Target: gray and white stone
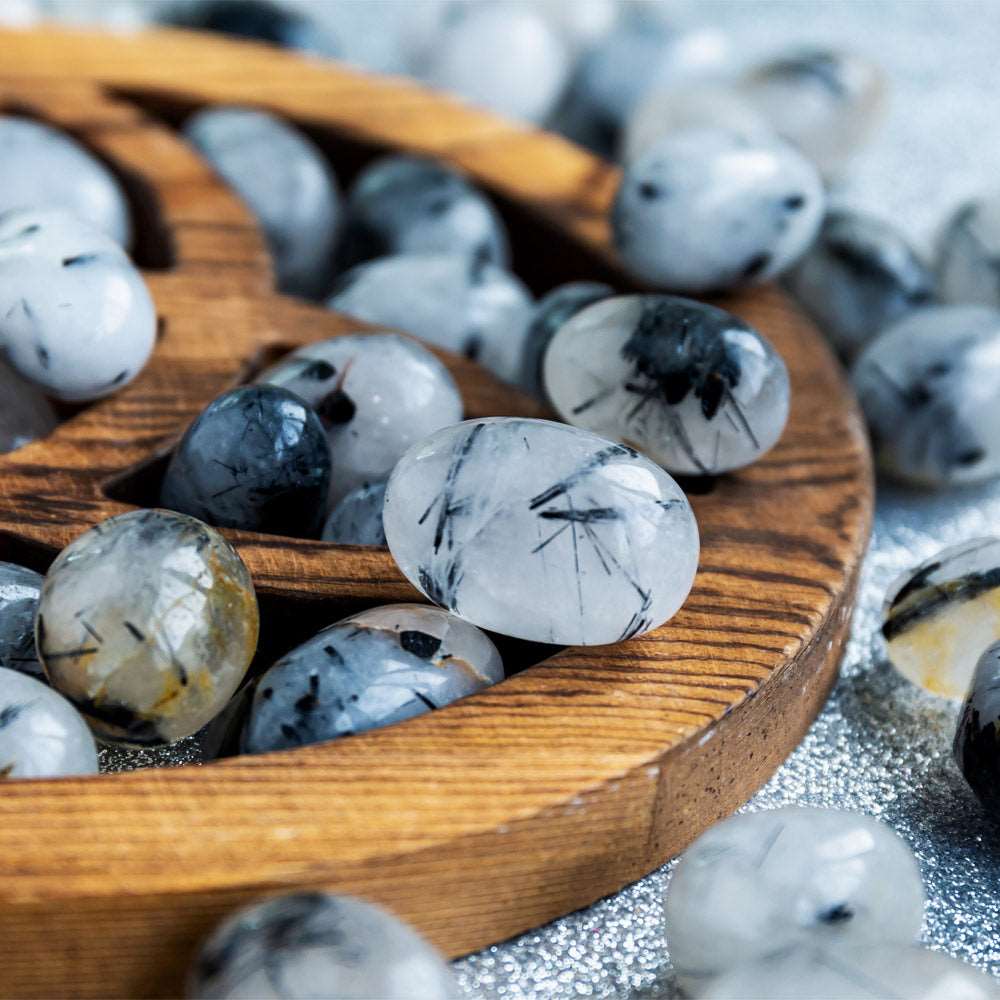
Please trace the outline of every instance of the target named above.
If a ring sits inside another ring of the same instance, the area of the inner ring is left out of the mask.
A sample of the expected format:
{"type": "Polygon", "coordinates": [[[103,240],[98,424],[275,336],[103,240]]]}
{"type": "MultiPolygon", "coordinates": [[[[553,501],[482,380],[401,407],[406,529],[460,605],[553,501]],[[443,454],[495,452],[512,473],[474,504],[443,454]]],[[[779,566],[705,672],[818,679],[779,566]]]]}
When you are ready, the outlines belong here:
{"type": "Polygon", "coordinates": [[[546,392],[558,414],[567,422],[637,448],[671,472],[689,475],[714,475],[749,465],[777,443],[788,419],[790,391],[787,369],[779,354],[761,334],[729,312],[692,300],[663,295],[631,295],[611,297],[588,307],[562,326],[550,344],[543,363],[546,392]]]}
{"type": "Polygon", "coordinates": [[[450,373],[436,357],[415,340],[395,334],[357,334],[337,337],[302,347],[261,375],[259,381],[287,389],[304,399],[318,414],[328,436],[333,471],[330,498],[334,504],[360,487],[385,481],[400,456],[414,443],[442,427],[459,422],[464,411],[460,392],[450,373]]]}
{"type": "Polygon", "coordinates": [[[899,479],[933,487],[980,481],[1000,475],[1000,410],[995,403],[1000,396],[1000,311],[981,306],[936,306],[918,310],[889,327],[866,347],[854,366],[852,380],[869,425],[875,455],[883,470],[899,479]]]}
{"type": "Polygon", "coordinates": [[[131,223],[127,200],[116,178],[103,163],[68,135],[43,123],[15,116],[0,116],[0,213],[21,209],[50,207],[62,209],[96,228],[123,247],[127,247],[131,239],[131,223]]]}
{"type": "Polygon", "coordinates": [[[1000,308],[1000,194],[989,198],[969,202],[960,206],[948,220],[938,240],[936,268],[942,297],[945,301],[957,304],[980,304],[1000,308]]]}
{"type": "Polygon", "coordinates": [[[322,540],[342,544],[381,547],[387,546],[383,523],[383,508],[386,486],[385,482],[359,487],[348,494],[332,509],[325,522],[321,536],[322,540]]]}
{"type": "Polygon", "coordinates": [[[665,901],[666,932],[672,965],[687,995],[702,995],[710,979],[751,963],[799,949],[861,946],[912,945],[921,930],[924,896],[919,869],[909,848],[890,828],[867,816],[834,810],[790,807],[737,815],[709,829],[684,853],[671,879],[665,901]]]}
{"type": "Polygon", "coordinates": [[[343,229],[337,255],[339,268],[347,268],[364,261],[389,255],[413,253],[461,253],[505,267],[509,265],[510,254],[507,233],[498,212],[489,199],[453,169],[426,159],[395,154],[378,160],[359,175],[348,194],[345,207],[343,229]]]}
{"type": "Polygon", "coordinates": [[[766,281],[788,268],[806,251],[821,224],[825,199],[821,178],[810,162],[782,140],[751,140],[717,127],[679,129],[656,142],[626,168],[613,206],[612,222],[615,244],[625,266],[636,280],[673,292],[708,292],[766,281]]]}
{"type": "Polygon", "coordinates": [[[869,215],[842,210],[828,212],[812,246],[784,277],[784,285],[816,322],[842,357],[852,359],[868,342],[889,325],[915,309],[932,303],[935,296],[935,278],[904,236],[891,224],[869,215]]]}
{"type": "Polygon", "coordinates": [[[316,299],[324,294],[332,282],[333,257],[341,211],[337,180],[322,153],[309,138],[293,126],[271,114],[250,108],[218,106],[200,111],[185,123],[183,132],[261,221],[271,252],[281,290],[316,299]]]}
{"type": "Polygon", "coordinates": [[[195,733],[223,709],[243,679],[256,648],[258,629],[257,601],[250,575],[236,551],[214,530],[192,518],[164,510],[138,510],[103,521],[76,539],[57,556],[45,579],[36,624],[37,649],[51,685],[72,702],[102,741],[142,746],[162,745],[195,733]]]}
{"type": "Polygon", "coordinates": [[[502,662],[492,641],[476,627],[440,609],[414,604],[400,604],[377,607],[349,617],[325,629],[283,657],[259,678],[242,745],[246,752],[257,753],[317,743],[396,723],[438,708],[497,683],[505,677],[502,662]]]}
{"type": "Polygon", "coordinates": [[[202,946],[189,975],[187,995],[194,1000],[430,1000],[455,1000],[458,989],[446,962],[416,931],[384,910],[362,900],[320,892],[302,892],[273,898],[240,910],[220,925],[202,946]]]}
{"type": "Polygon", "coordinates": [[[24,673],[44,681],[44,672],[38,659],[35,644],[35,619],[44,577],[30,569],[8,562],[0,562],[0,667],[24,673]]]}
{"type": "Polygon", "coordinates": [[[218,526],[304,537],[318,537],[331,488],[331,456],[325,429],[315,411],[299,395],[275,385],[251,385],[231,390],[212,401],[190,426],[174,451],[161,486],[161,505],[218,526]]]}
{"type": "Polygon", "coordinates": [[[457,254],[412,255],[387,256],[356,266],[342,276],[327,303],[329,308],[375,325],[398,329],[430,343],[467,356],[509,382],[517,382],[522,373],[525,336],[533,314],[533,299],[524,285],[513,275],[480,258],[457,254]]]}
{"type": "Polygon", "coordinates": [[[699,549],[697,523],[683,492],[667,473],[631,449],[561,423],[516,418],[491,418],[468,421],[438,432],[413,447],[398,463],[388,483],[383,516],[388,545],[403,574],[431,600],[480,627],[527,640],[565,644],[604,644],[631,638],[661,625],[679,609],[693,584],[699,549]]]}
{"type": "Polygon", "coordinates": [[[591,281],[576,281],[557,286],[538,302],[526,336],[524,348],[524,363],[521,385],[540,399],[544,392],[542,364],[547,347],[560,327],[586,306],[614,294],[614,290],[604,283],[591,281]]]}
{"type": "Polygon", "coordinates": [[[156,310],[143,278],[119,245],[102,232],[59,209],[27,209],[0,216],[0,350],[18,374],[39,386],[45,393],[65,401],[82,402],[101,398],[122,388],[139,374],[153,350],[156,331],[156,310]]]}
{"type": "Polygon", "coordinates": [[[0,780],[15,778],[42,778],[96,774],[98,770],[97,751],[94,738],[82,717],[66,699],[40,681],[23,673],[0,667],[0,780]]]}
{"type": "Polygon", "coordinates": [[[881,117],[885,89],[883,73],[877,65],[857,54],[817,48],[809,48],[787,53],[754,69],[745,76],[740,89],[779,133],[813,161],[825,176],[835,176],[854,152],[863,144],[881,117]]]}
{"type": "Polygon", "coordinates": [[[35,385],[22,378],[7,365],[0,361],[0,431],[0,454],[15,450],[33,441],[46,436],[54,430],[59,420],[51,404],[35,385]]]}

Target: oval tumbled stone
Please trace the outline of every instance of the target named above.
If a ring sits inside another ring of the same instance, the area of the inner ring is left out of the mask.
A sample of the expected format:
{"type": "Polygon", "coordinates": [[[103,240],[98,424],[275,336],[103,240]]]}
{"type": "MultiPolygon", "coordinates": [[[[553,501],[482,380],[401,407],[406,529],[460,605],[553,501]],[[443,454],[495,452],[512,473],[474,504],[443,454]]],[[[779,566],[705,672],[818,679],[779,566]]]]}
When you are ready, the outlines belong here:
{"type": "Polygon", "coordinates": [[[384,509],[384,528],[390,550],[406,577],[434,602],[478,626],[522,639],[562,644],[602,644],[630,638],[655,628],[675,614],[690,590],[697,567],[699,544],[697,525],[684,493],[668,474],[630,448],[567,425],[532,419],[493,418],[468,421],[440,430],[410,449],[398,463],[388,483],[384,509]]]}

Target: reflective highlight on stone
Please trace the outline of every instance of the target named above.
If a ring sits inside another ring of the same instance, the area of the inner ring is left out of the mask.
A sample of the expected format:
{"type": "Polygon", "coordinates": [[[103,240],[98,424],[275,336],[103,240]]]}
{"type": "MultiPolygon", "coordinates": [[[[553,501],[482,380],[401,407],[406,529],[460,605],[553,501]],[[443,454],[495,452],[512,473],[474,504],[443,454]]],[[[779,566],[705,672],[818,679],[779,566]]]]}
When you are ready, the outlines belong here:
{"type": "Polygon", "coordinates": [[[373,485],[360,487],[347,494],[331,511],[324,525],[321,538],[326,541],[342,544],[382,547],[386,545],[382,511],[386,487],[385,482],[373,485]]]}
{"type": "Polygon", "coordinates": [[[443,364],[421,344],[397,334],[358,334],[338,337],[304,346],[261,375],[258,381],[283,387],[301,397],[317,412],[329,438],[332,465],[331,500],[335,503],[359,487],[385,481],[396,462],[412,444],[436,430],[462,420],[463,406],[459,389],[443,364]]]}
{"type": "Polygon", "coordinates": [[[352,616],[324,630],[282,658],[259,679],[244,737],[245,752],[256,753],[316,743],[403,721],[472,694],[504,679],[501,659],[491,640],[475,627],[439,609],[420,605],[401,604],[378,607],[352,616]]]}
{"type": "Polygon", "coordinates": [[[162,505],[219,526],[305,537],[318,537],[331,484],[331,463],[328,441],[319,417],[301,398],[285,389],[268,385],[240,387],[217,398],[195,419],[176,448],[164,478],[161,494],[162,505]]]}
{"type": "Polygon", "coordinates": [[[922,924],[923,888],[917,863],[906,844],[886,826],[867,816],[834,810],[788,807],[775,810],[737,815],[707,830],[684,854],[673,875],[666,896],[665,918],[671,961],[686,992],[701,996],[707,980],[758,960],[781,955],[793,949],[912,944],[918,936],[922,924]]]}
{"type": "Polygon", "coordinates": [[[987,811],[996,819],[1000,819],[1000,643],[993,643],[982,653],[976,665],[968,692],[960,714],[954,741],[954,755],[959,768],[970,787],[987,811]]]}
{"type": "Polygon", "coordinates": [[[35,649],[35,620],[43,579],[41,575],[27,568],[8,562],[0,562],[0,667],[28,674],[39,679],[44,679],[44,674],[35,649]]]}
{"type": "Polygon", "coordinates": [[[818,172],[795,149],[780,140],[752,141],[723,129],[702,127],[677,130],[654,143],[626,167],[612,210],[613,239],[624,264],[635,279],[674,292],[709,292],[766,281],[788,268],[807,248],[821,223],[825,198],[818,172]]]}
{"type": "Polygon", "coordinates": [[[980,304],[1000,308],[1000,195],[992,198],[969,202],[959,207],[945,225],[938,242],[937,270],[942,298],[956,304],[980,304]]]}
{"type": "Polygon", "coordinates": [[[950,698],[963,698],[968,691],[978,658],[985,648],[1000,639],[1000,539],[982,538],[944,549],[899,580],[887,593],[882,631],[892,665],[910,681],[935,694],[950,698]]]}
{"type": "Polygon", "coordinates": [[[215,531],[192,518],[164,510],[139,510],[106,520],[76,539],[59,554],[46,577],[37,619],[37,649],[51,684],[76,706],[102,740],[144,746],[169,743],[196,732],[223,708],[243,678],[256,647],[258,628],[257,602],[249,573],[234,549],[215,531]]]}
{"type": "Polygon", "coordinates": [[[699,552],[697,525],[685,496],[669,475],[630,448],[559,423],[511,418],[473,419],[438,432],[412,448],[400,461],[388,482],[383,519],[389,548],[406,577],[431,600],[480,627],[532,641],[571,644],[604,644],[634,637],[660,625],[678,611],[692,585],[699,552]]]}
{"type": "Polygon", "coordinates": [[[568,422],[637,448],[675,474],[714,475],[750,464],[777,442],[784,428],[789,410],[789,380],[784,362],[766,339],[731,313],[691,300],[661,295],[633,295],[608,298],[581,311],[560,329],[549,345],[544,364],[545,389],[556,411],[568,422]]]}
{"type": "Polygon", "coordinates": [[[884,470],[899,479],[934,486],[981,481],[1000,474],[1000,411],[995,403],[1000,394],[1000,311],[978,306],[937,306],[918,310],[888,328],[865,349],[854,367],[852,380],[868,422],[876,458],[884,470]]]}
{"type": "Polygon", "coordinates": [[[0,781],[15,778],[41,778],[76,775],[96,774],[98,770],[97,751],[93,736],[81,716],[66,699],[38,680],[15,671],[0,667],[0,781]]]}
{"type": "Polygon", "coordinates": [[[188,996],[196,1000],[364,1000],[452,1000],[459,995],[450,971],[441,957],[414,930],[382,909],[354,898],[319,892],[306,892],[280,896],[243,909],[220,925],[202,946],[189,976],[188,996]]]}
{"type": "Polygon", "coordinates": [[[0,454],[15,450],[35,440],[46,436],[54,430],[58,422],[56,414],[49,402],[34,385],[19,376],[5,364],[0,361],[0,398],[3,402],[0,411],[0,454]]]}

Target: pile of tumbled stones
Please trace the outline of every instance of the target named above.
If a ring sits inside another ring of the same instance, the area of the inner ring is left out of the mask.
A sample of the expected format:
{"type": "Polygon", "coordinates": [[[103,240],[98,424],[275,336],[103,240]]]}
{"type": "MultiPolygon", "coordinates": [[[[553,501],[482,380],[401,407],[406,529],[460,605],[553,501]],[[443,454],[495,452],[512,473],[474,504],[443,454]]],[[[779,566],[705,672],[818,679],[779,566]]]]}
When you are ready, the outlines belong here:
{"type": "MultiPolygon", "coordinates": [[[[45,575],[0,563],[0,778],[96,773],[98,742],[150,747],[191,736],[251,754],[341,738],[436,709],[504,679],[494,635],[555,644],[604,644],[636,637],[670,620],[690,592],[699,559],[698,525],[676,476],[719,476],[747,467],[777,443],[788,419],[790,385],[784,362],[764,336],[730,313],[681,296],[745,287],[780,277],[852,369],[882,470],[910,482],[941,487],[1000,474],[1000,428],[993,405],[1000,373],[1000,201],[966,205],[944,227],[936,266],[927,265],[887,221],[827,208],[826,186],[877,119],[882,82],[877,69],[846,54],[818,50],[788,53],[734,81],[690,83],[711,40],[680,36],[633,14],[575,51],[531,8],[473,5],[447,22],[427,79],[510,114],[554,123],[583,142],[617,149],[626,162],[609,220],[623,271],[648,292],[623,294],[583,276],[536,301],[512,271],[505,223],[488,197],[447,166],[410,156],[387,156],[367,166],[342,197],[333,167],[307,135],[263,110],[233,107],[202,108],[183,124],[185,134],[261,220],[283,292],[318,300],[375,328],[307,345],[210,403],[178,440],[160,484],[160,509],[134,511],[96,525],[61,552],[45,575]],[[404,574],[431,603],[380,606],[335,623],[251,677],[258,638],[258,604],[247,568],[217,527],[388,548],[404,574]],[[499,417],[464,421],[461,389],[428,345],[465,355],[508,383],[547,402],[563,422],[499,417]],[[509,56],[469,60],[470,51],[519,38],[509,56]]],[[[707,833],[681,862],[666,902],[672,961],[692,996],[849,996],[851,983],[891,984],[893,993],[960,981],[969,996],[994,996],[990,983],[955,961],[916,949],[923,895],[913,857],[889,831],[865,817],[801,809],[737,817],[707,833]]],[[[127,201],[112,173],[72,139],[37,121],[0,117],[0,450],[11,451],[52,432],[60,406],[92,402],[122,389],[140,373],[155,345],[156,309],[127,251],[132,237],[127,201]]],[[[397,920],[362,902],[318,893],[277,899],[233,918],[208,943],[191,976],[191,995],[213,997],[306,995],[321,982],[331,995],[446,998],[455,989],[439,956],[397,920]]],[[[892,660],[915,681],[949,696],[968,694],[955,745],[965,776],[986,805],[995,811],[1000,720],[1000,542],[985,539],[941,554],[897,587],[887,604],[885,635],[892,660]]],[[[244,1],[187,7],[207,25],[276,37],[304,15],[244,1]]]]}

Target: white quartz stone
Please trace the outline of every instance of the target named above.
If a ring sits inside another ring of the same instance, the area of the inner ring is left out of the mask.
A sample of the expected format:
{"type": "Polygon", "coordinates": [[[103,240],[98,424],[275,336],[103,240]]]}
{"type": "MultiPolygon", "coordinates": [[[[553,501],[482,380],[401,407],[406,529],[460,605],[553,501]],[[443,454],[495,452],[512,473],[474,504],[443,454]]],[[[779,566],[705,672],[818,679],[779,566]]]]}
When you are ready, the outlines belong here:
{"type": "Polygon", "coordinates": [[[35,619],[43,578],[40,574],[16,564],[0,561],[0,667],[19,671],[44,680],[44,672],[38,660],[35,645],[35,619]]]}
{"type": "Polygon", "coordinates": [[[440,428],[460,422],[464,410],[458,387],[444,365],[418,342],[396,334],[356,334],[337,337],[302,347],[261,375],[259,381],[287,388],[315,408],[328,433],[332,458],[331,501],[335,503],[359,487],[385,481],[396,462],[411,445],[440,428]]]}
{"type": "Polygon", "coordinates": [[[329,308],[370,323],[405,331],[427,342],[468,356],[507,381],[516,382],[521,378],[525,337],[534,312],[531,295],[516,277],[483,260],[462,255],[413,255],[388,256],[359,265],[343,275],[327,303],[329,308]]]}
{"type": "Polygon", "coordinates": [[[38,778],[93,774],[99,770],[95,741],[84,720],[66,699],[40,681],[20,672],[0,667],[0,781],[12,778],[38,778]]]}
{"type": "Polygon", "coordinates": [[[1000,312],[985,306],[934,306],[918,310],[889,327],[866,347],[854,366],[852,380],[869,425],[875,455],[884,470],[899,479],[935,486],[980,481],[1000,475],[1000,375],[1000,312]]]}
{"type": "Polygon", "coordinates": [[[810,244],[822,220],[825,198],[818,172],[802,155],[781,140],[752,141],[723,129],[698,127],[678,130],[654,143],[626,168],[612,211],[613,236],[622,261],[635,279],[670,291],[706,292],[768,280],[794,263],[810,244]]]}
{"type": "Polygon", "coordinates": [[[951,216],[944,227],[938,242],[937,272],[940,286],[940,294],[945,301],[960,304],[979,304],[1000,307],[1000,194],[964,204],[951,216]]]}
{"type": "Polygon", "coordinates": [[[414,930],[381,908],[355,898],[319,892],[283,895],[240,910],[220,925],[203,945],[190,972],[187,995],[194,1000],[382,1000],[452,1000],[458,996],[457,986],[445,961],[414,930]]]}
{"type": "Polygon", "coordinates": [[[469,421],[440,431],[414,446],[398,463],[389,481],[383,515],[389,548],[406,577],[436,603],[482,628],[533,641],[572,644],[604,644],[640,635],[660,625],[678,610],[691,588],[698,561],[698,531],[691,508],[679,487],[665,472],[629,448],[566,425],[541,420],[490,418],[469,421]]]}
{"type": "Polygon", "coordinates": [[[787,421],[790,391],[786,366],[769,342],[751,327],[728,312],[692,300],[662,295],[628,295],[605,299],[584,309],[563,325],[550,343],[543,363],[546,394],[561,417],[570,423],[639,449],[672,473],[714,475],[750,464],[777,443],[787,421]]]}
{"type": "Polygon", "coordinates": [[[512,118],[536,122],[543,119],[558,99],[565,84],[570,67],[569,49],[540,13],[527,4],[499,3],[495,4],[465,4],[455,8],[432,50],[425,78],[430,85],[459,95],[472,103],[512,118]]]}
{"type": "Polygon", "coordinates": [[[908,1000],[998,1000],[1000,989],[992,977],[960,960],[940,953],[915,947],[888,946],[854,949],[803,949],[737,968],[713,981],[701,996],[705,1000],[747,1000],[752,997],[773,1000],[873,1000],[877,998],[904,998],[908,1000]]]}
{"type": "Polygon", "coordinates": [[[42,123],[23,118],[0,116],[0,213],[24,208],[58,207],[76,216],[95,227],[122,246],[128,246],[131,238],[131,224],[127,201],[115,177],[103,163],[66,134],[42,123]]]}
{"type": "Polygon", "coordinates": [[[850,157],[866,139],[881,116],[884,92],[883,74],[877,65],[856,54],[822,49],[806,49],[792,52],[764,64],[746,75],[742,91],[783,137],[800,149],[827,176],[836,176],[850,157]]]}
{"type": "Polygon", "coordinates": [[[324,525],[321,536],[323,540],[341,544],[382,547],[386,545],[382,514],[386,483],[360,487],[347,494],[331,511],[324,525]]]}
{"type": "Polygon", "coordinates": [[[0,453],[5,453],[19,448],[32,441],[46,436],[55,428],[58,422],[56,414],[49,402],[33,384],[22,378],[4,363],[0,362],[0,453]]]}
{"type": "Polygon", "coordinates": [[[613,27],[617,13],[617,0],[536,0],[535,6],[568,44],[573,53],[580,53],[596,43],[613,27]]]}
{"type": "Polygon", "coordinates": [[[332,281],[332,257],[340,215],[340,199],[336,178],[319,149],[301,131],[271,114],[249,108],[217,106],[199,112],[185,123],[184,133],[261,221],[274,259],[279,285],[284,291],[317,298],[327,290],[332,281]]]}
{"type": "Polygon", "coordinates": [[[10,212],[0,218],[0,349],[13,369],[51,395],[67,401],[89,401],[115,392],[137,376],[152,353],[156,331],[156,310],[142,277],[118,244],[95,228],[56,208],[10,212]]]}
{"type": "MultiPolygon", "coordinates": [[[[919,870],[910,849],[891,829],[868,816],[835,810],[790,807],[735,816],[707,830],[683,855],[668,886],[665,909],[666,930],[671,962],[686,993],[700,996],[709,978],[796,948],[913,944],[921,928],[924,896],[919,870]]],[[[742,996],[772,996],[767,992],[742,996]]]]}

